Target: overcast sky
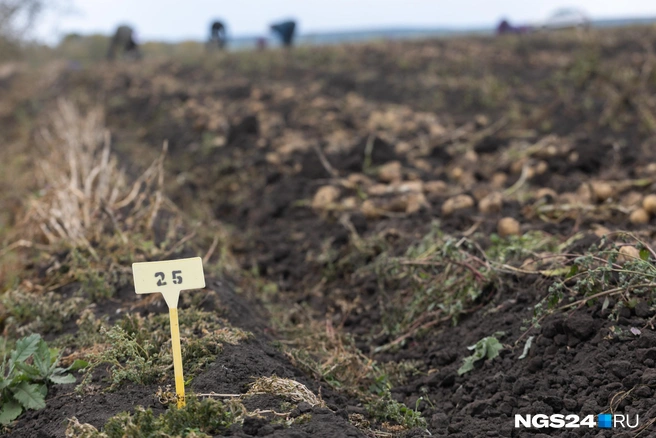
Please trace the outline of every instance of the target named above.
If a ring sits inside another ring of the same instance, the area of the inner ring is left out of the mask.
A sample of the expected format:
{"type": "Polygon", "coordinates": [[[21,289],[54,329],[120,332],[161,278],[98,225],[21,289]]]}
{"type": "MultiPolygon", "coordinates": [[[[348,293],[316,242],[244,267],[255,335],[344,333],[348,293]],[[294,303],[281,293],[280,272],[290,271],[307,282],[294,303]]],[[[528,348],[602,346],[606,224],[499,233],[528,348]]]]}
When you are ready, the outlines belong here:
{"type": "Polygon", "coordinates": [[[119,23],[127,23],[136,28],[140,40],[162,40],[205,39],[209,23],[213,18],[220,18],[227,24],[229,33],[234,36],[267,35],[268,24],[279,19],[296,18],[300,33],[394,27],[461,27],[493,25],[502,17],[508,17],[512,23],[534,22],[544,19],[554,10],[563,7],[578,7],[594,18],[635,17],[656,16],[656,1],[652,0],[408,0],[232,0],[228,1],[204,0],[67,0],[74,11],[51,13],[40,22],[36,33],[42,39],[52,42],[58,40],[61,35],[69,32],[90,33],[111,33],[119,23]]]}

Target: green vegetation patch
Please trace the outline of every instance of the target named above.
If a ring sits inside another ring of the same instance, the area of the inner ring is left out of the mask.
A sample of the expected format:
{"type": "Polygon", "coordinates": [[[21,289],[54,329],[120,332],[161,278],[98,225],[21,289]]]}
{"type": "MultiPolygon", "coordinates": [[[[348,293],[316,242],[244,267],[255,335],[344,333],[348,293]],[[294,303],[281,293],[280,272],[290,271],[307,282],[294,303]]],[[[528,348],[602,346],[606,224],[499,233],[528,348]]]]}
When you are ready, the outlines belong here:
{"type": "Polygon", "coordinates": [[[620,310],[625,307],[634,308],[640,300],[645,301],[646,305],[653,307],[656,303],[656,296],[654,292],[656,285],[656,251],[631,234],[621,235],[613,242],[609,242],[604,239],[597,245],[593,245],[583,254],[570,254],[567,266],[567,274],[556,279],[549,288],[549,295],[535,306],[532,325],[537,326],[542,318],[556,311],[561,311],[602,302],[602,311],[609,310],[608,318],[617,320],[620,310]]]}
{"type": "MultiPolygon", "coordinates": [[[[135,315],[128,315],[111,328],[101,324],[99,330],[103,344],[99,352],[91,352],[86,358],[89,363],[82,387],[88,383],[94,370],[103,365],[109,365],[111,389],[115,389],[126,380],[141,384],[150,384],[159,382],[171,372],[172,361],[170,339],[170,324],[168,314],[159,314],[146,317],[135,315]]],[[[215,360],[225,343],[236,344],[248,337],[248,333],[239,329],[230,327],[228,323],[212,313],[192,308],[180,310],[179,319],[182,344],[182,352],[185,376],[192,379],[205,365],[215,360]]],[[[97,325],[89,322],[88,327],[94,329],[97,325]]]]}
{"type": "Polygon", "coordinates": [[[91,424],[82,424],[75,418],[70,419],[66,432],[66,438],[149,438],[153,437],[164,438],[196,438],[222,435],[232,424],[241,420],[247,411],[240,402],[232,400],[223,402],[212,399],[199,400],[188,396],[186,406],[180,408],[172,407],[160,416],[155,416],[151,410],[137,407],[134,413],[121,413],[109,419],[100,432],[91,424]]]}
{"type": "MultiPolygon", "coordinates": [[[[418,410],[409,407],[393,399],[390,391],[393,385],[402,384],[408,374],[412,374],[417,370],[410,363],[386,364],[381,365],[364,354],[358,349],[352,337],[326,323],[319,323],[308,318],[292,329],[287,329],[288,338],[292,339],[284,345],[283,350],[294,365],[337,390],[343,391],[360,400],[367,408],[369,414],[378,426],[402,430],[426,426],[425,421],[418,410]]],[[[358,427],[371,433],[369,421],[351,421],[358,427]]],[[[266,379],[258,379],[257,384],[262,387],[262,382],[269,384],[266,379]]],[[[305,399],[314,406],[317,400],[305,399]]],[[[279,388],[276,393],[286,393],[279,388]]],[[[299,401],[298,397],[292,400],[299,401]]]]}
{"type": "Polygon", "coordinates": [[[22,335],[38,332],[45,333],[57,333],[61,331],[66,323],[72,320],[89,304],[87,300],[81,297],[64,298],[54,292],[43,293],[22,288],[17,288],[0,295],[0,307],[3,313],[5,334],[12,338],[16,338],[22,335]]]}
{"type": "Polygon", "coordinates": [[[497,338],[503,335],[503,332],[498,332],[493,336],[489,336],[482,339],[472,346],[466,347],[471,351],[475,351],[472,355],[463,359],[463,364],[458,370],[458,375],[462,375],[473,370],[475,362],[486,359],[489,360],[496,358],[501,350],[504,348],[497,338]]]}
{"type": "Polygon", "coordinates": [[[26,409],[40,410],[46,406],[45,401],[49,385],[58,384],[75,383],[75,377],[66,372],[70,369],[65,369],[58,366],[59,358],[58,352],[49,348],[45,341],[36,333],[17,341],[15,347],[9,354],[7,359],[7,350],[3,351],[3,359],[0,368],[0,399],[2,403],[0,410],[0,424],[7,425],[19,416],[26,409]]]}
{"type": "MultiPolygon", "coordinates": [[[[560,249],[556,238],[541,232],[533,232],[520,236],[499,237],[491,234],[488,247],[484,250],[474,240],[449,236],[440,231],[439,223],[435,222],[430,230],[419,242],[409,245],[402,256],[392,256],[389,251],[382,252],[369,263],[361,267],[354,275],[359,276],[375,275],[380,289],[389,298],[380,302],[383,307],[383,328],[389,334],[394,336],[391,342],[378,348],[378,352],[401,345],[411,336],[419,336],[435,325],[447,322],[457,323],[460,316],[476,309],[486,291],[492,291],[500,287],[504,279],[503,274],[525,272],[513,266],[523,264],[528,260],[537,266],[543,260],[556,260],[551,256],[560,249]]],[[[553,271],[541,270],[534,273],[556,273],[553,271]]]]}
{"type": "Polygon", "coordinates": [[[366,404],[366,408],[367,412],[372,418],[385,425],[393,424],[401,426],[403,429],[426,428],[427,423],[418,410],[418,404],[424,399],[420,397],[417,401],[417,406],[413,409],[397,401],[392,397],[391,392],[392,385],[387,379],[387,375],[381,375],[370,388],[371,392],[375,394],[366,404]]]}

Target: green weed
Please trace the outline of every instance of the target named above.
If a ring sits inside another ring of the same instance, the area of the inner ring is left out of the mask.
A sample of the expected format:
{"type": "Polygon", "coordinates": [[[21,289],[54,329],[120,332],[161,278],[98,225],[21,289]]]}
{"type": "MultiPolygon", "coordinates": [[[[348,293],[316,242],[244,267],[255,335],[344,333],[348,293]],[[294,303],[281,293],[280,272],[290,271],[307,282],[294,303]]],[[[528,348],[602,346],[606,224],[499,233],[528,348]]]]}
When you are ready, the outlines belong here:
{"type": "Polygon", "coordinates": [[[87,256],[81,249],[73,248],[70,253],[70,272],[75,281],[79,282],[79,288],[78,295],[88,297],[94,302],[110,298],[114,295],[115,286],[123,285],[128,283],[129,278],[120,275],[121,269],[109,269],[105,266],[99,266],[93,260],[91,256],[87,256]]]}
{"type": "Polygon", "coordinates": [[[408,247],[404,257],[390,257],[383,253],[375,262],[376,271],[381,289],[394,292],[384,313],[386,327],[389,333],[402,335],[385,348],[399,344],[411,335],[415,335],[440,322],[451,321],[456,324],[461,314],[471,311],[486,290],[494,290],[502,280],[502,273],[511,271],[510,263],[521,262],[530,257],[535,257],[537,251],[546,252],[556,250],[557,246],[555,239],[540,232],[502,238],[494,234],[490,236],[490,246],[484,251],[469,239],[456,239],[441,232],[436,222],[431,231],[418,243],[408,247]]]}
{"type": "Polygon", "coordinates": [[[108,348],[101,352],[93,354],[88,358],[90,366],[81,385],[86,384],[91,377],[92,371],[102,364],[110,364],[111,383],[110,390],[116,388],[124,381],[130,381],[140,384],[149,384],[155,382],[165,371],[168,364],[172,363],[171,353],[154,346],[148,339],[138,343],[136,334],[130,334],[117,325],[108,330],[102,327],[100,332],[108,342],[108,348]]]}
{"type": "Polygon", "coordinates": [[[535,306],[533,324],[537,324],[545,315],[557,310],[563,310],[601,302],[603,311],[610,307],[612,297],[618,297],[610,311],[609,318],[617,320],[620,308],[625,307],[633,308],[639,299],[646,300],[648,305],[655,305],[656,296],[653,292],[656,285],[656,268],[653,250],[639,241],[636,257],[623,251],[621,245],[614,243],[608,245],[603,240],[599,246],[592,246],[586,253],[579,256],[572,256],[567,275],[554,281],[549,288],[549,295],[535,306]]]}
{"type": "Polygon", "coordinates": [[[532,231],[519,236],[512,235],[503,238],[494,233],[490,235],[491,245],[486,249],[485,254],[488,259],[497,263],[506,263],[513,260],[523,260],[529,257],[534,256],[536,252],[554,252],[558,250],[558,242],[554,238],[539,231],[532,231]]]}
{"type": "Polygon", "coordinates": [[[45,399],[50,384],[63,384],[75,382],[75,377],[67,373],[68,369],[58,367],[59,356],[56,350],[49,349],[45,341],[36,333],[17,341],[15,347],[9,354],[9,359],[5,350],[0,368],[0,397],[2,404],[0,411],[0,424],[7,425],[19,416],[26,409],[40,410],[46,406],[45,399]]]}
{"type": "Polygon", "coordinates": [[[499,351],[504,348],[497,338],[503,335],[503,332],[498,332],[493,336],[489,336],[480,340],[475,344],[466,348],[475,352],[471,356],[464,358],[462,366],[458,370],[458,375],[462,375],[473,370],[475,362],[485,359],[489,360],[493,359],[499,355],[499,351]]]}
{"type": "Polygon", "coordinates": [[[86,299],[79,297],[64,298],[55,292],[49,292],[45,294],[17,289],[6,292],[0,296],[0,304],[4,307],[6,316],[4,323],[6,334],[15,337],[37,332],[45,333],[49,332],[56,333],[61,331],[66,323],[70,321],[84,309],[89,304],[86,299]]]}
{"type": "Polygon", "coordinates": [[[68,333],[57,337],[54,341],[55,345],[64,348],[69,348],[76,351],[90,348],[98,345],[102,345],[106,340],[100,331],[102,327],[109,327],[109,317],[106,315],[97,318],[92,308],[85,308],[79,315],[76,321],[77,331],[74,333],[68,333]]]}
{"type": "MultiPolygon", "coordinates": [[[[444,234],[435,226],[419,243],[409,246],[403,257],[393,257],[383,254],[376,259],[374,265],[380,288],[389,295],[388,305],[384,310],[384,325],[388,333],[396,335],[406,333],[410,330],[416,333],[425,328],[424,324],[439,320],[457,322],[459,315],[475,302],[486,286],[495,281],[495,273],[484,264],[473,260],[463,243],[444,234]]],[[[394,345],[402,343],[404,338],[394,345]]]]}
{"type": "MultiPolygon", "coordinates": [[[[428,425],[417,409],[411,409],[404,404],[394,400],[390,392],[391,386],[384,378],[379,378],[372,387],[376,392],[376,395],[366,406],[367,411],[370,416],[381,423],[385,423],[392,422],[401,426],[406,429],[410,429],[418,427],[424,428],[428,425]]],[[[417,400],[417,405],[422,399],[417,400]]]]}

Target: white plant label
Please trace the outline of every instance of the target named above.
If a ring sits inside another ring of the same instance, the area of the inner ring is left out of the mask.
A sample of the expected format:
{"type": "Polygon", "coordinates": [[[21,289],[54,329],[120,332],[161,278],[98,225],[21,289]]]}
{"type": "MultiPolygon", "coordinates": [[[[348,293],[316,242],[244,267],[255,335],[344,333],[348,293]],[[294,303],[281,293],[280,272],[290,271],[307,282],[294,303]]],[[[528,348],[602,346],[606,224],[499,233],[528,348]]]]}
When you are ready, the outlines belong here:
{"type": "Polygon", "coordinates": [[[133,273],[136,294],[146,294],[160,292],[164,297],[169,308],[172,344],[172,350],[178,408],[185,406],[185,394],[178,313],[177,307],[181,290],[200,289],[206,287],[202,262],[200,257],[165,261],[132,263],[133,273]]]}
{"type": "Polygon", "coordinates": [[[164,297],[169,308],[177,308],[178,304],[180,290],[201,289],[205,287],[205,281],[202,260],[200,257],[173,260],[152,262],[141,262],[132,264],[135,289],[137,294],[146,294],[160,292],[164,297]]]}

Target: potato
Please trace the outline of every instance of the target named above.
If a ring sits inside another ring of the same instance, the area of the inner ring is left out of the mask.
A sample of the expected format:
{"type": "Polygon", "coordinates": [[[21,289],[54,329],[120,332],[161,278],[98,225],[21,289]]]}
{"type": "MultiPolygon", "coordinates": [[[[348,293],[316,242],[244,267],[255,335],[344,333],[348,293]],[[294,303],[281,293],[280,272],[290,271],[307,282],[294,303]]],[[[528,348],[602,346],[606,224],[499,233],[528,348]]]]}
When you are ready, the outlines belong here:
{"type": "Polygon", "coordinates": [[[550,145],[545,148],[544,153],[547,157],[555,157],[557,154],[558,156],[558,149],[557,147],[553,145],[550,145]]]}
{"type": "Polygon", "coordinates": [[[367,198],[362,204],[360,208],[364,216],[369,219],[374,219],[378,218],[382,215],[380,209],[376,207],[373,201],[367,198]]]}
{"type": "Polygon", "coordinates": [[[600,238],[604,236],[609,234],[611,231],[607,228],[603,226],[599,225],[594,229],[594,234],[598,237],[600,238]]]}
{"type": "Polygon", "coordinates": [[[453,167],[449,173],[449,175],[450,177],[455,180],[459,180],[462,176],[464,172],[462,168],[460,167],[453,167]]]}
{"type": "Polygon", "coordinates": [[[642,206],[645,211],[652,215],[656,215],[656,196],[655,194],[646,195],[642,202],[642,206]]]}
{"type": "Polygon", "coordinates": [[[477,182],[476,178],[473,173],[474,172],[466,171],[465,170],[458,180],[459,185],[463,188],[469,189],[473,188],[476,184],[477,182]]]}
{"type": "Polygon", "coordinates": [[[412,148],[412,147],[411,143],[404,141],[400,141],[394,146],[394,150],[397,155],[407,155],[408,153],[412,148]]]}
{"type": "Polygon", "coordinates": [[[314,197],[312,203],[312,207],[315,209],[324,209],[335,202],[339,197],[340,193],[339,189],[333,186],[327,185],[319,188],[314,197]]]}
{"type": "Polygon", "coordinates": [[[574,163],[578,162],[579,158],[579,153],[575,151],[572,151],[568,156],[568,161],[572,163],[574,163]]]}
{"type": "Polygon", "coordinates": [[[405,212],[408,214],[412,214],[418,211],[423,207],[428,205],[427,201],[423,193],[408,193],[406,196],[407,201],[406,208],[405,212]]]}
{"type": "Polygon", "coordinates": [[[631,208],[638,207],[642,204],[643,198],[642,194],[636,191],[630,191],[630,192],[623,194],[620,199],[620,204],[624,207],[631,208]]]}
{"type": "Polygon", "coordinates": [[[647,211],[641,208],[638,208],[631,213],[629,217],[630,222],[636,225],[640,225],[647,224],[649,221],[649,215],[647,211]]]}
{"type": "Polygon", "coordinates": [[[283,162],[279,154],[275,152],[270,152],[266,154],[265,158],[267,162],[268,163],[274,165],[279,165],[283,162]]]}
{"type": "Polygon", "coordinates": [[[492,175],[492,176],[490,180],[490,183],[492,187],[499,189],[504,187],[508,178],[507,174],[506,174],[502,172],[497,172],[492,175]]]}
{"type": "Polygon", "coordinates": [[[549,198],[556,199],[558,195],[554,190],[550,188],[544,187],[536,191],[535,196],[536,199],[549,198]]]}
{"type": "Polygon", "coordinates": [[[479,202],[484,198],[489,195],[492,191],[488,185],[478,185],[472,189],[472,195],[476,202],[479,202]]]}
{"type": "Polygon", "coordinates": [[[424,183],[424,191],[429,194],[433,194],[437,195],[444,194],[447,190],[447,185],[444,181],[438,180],[433,181],[428,181],[424,183]]]}
{"type": "Polygon", "coordinates": [[[525,172],[525,176],[527,179],[531,179],[535,176],[536,172],[534,167],[530,166],[528,167],[527,167],[525,172]]]}
{"type": "Polygon", "coordinates": [[[521,173],[524,166],[527,162],[529,160],[525,157],[522,158],[517,160],[512,163],[510,167],[510,170],[512,174],[519,174],[521,173]]]}
{"type": "Polygon", "coordinates": [[[351,196],[342,200],[341,205],[343,209],[348,210],[355,210],[358,204],[358,200],[355,196],[351,196]]]}
{"type": "Polygon", "coordinates": [[[471,150],[467,150],[469,151],[466,151],[463,157],[465,161],[467,161],[471,163],[476,163],[478,160],[478,155],[475,151],[471,150]]]}
{"type": "Polygon", "coordinates": [[[379,207],[386,211],[398,213],[405,212],[407,208],[408,204],[408,198],[403,195],[397,195],[396,197],[384,199],[379,201],[379,207]]]}
{"type": "Polygon", "coordinates": [[[485,214],[496,213],[500,212],[503,205],[503,195],[498,192],[493,192],[482,198],[479,203],[478,208],[481,213],[485,214]]]}
{"type": "Polygon", "coordinates": [[[394,184],[393,187],[396,192],[402,193],[413,192],[418,193],[422,193],[424,189],[423,181],[419,180],[420,181],[405,181],[394,184]]]}
{"type": "Polygon", "coordinates": [[[365,190],[369,196],[381,196],[391,191],[391,187],[389,185],[383,184],[375,184],[365,190]]]}
{"type": "Polygon", "coordinates": [[[407,173],[407,181],[422,181],[423,183],[423,179],[421,173],[416,170],[412,169],[414,170],[409,170],[407,173]]]}
{"type": "Polygon", "coordinates": [[[596,201],[601,202],[605,201],[613,196],[614,192],[612,185],[606,182],[602,181],[597,181],[589,183],[592,189],[592,193],[596,201]]]}
{"type": "Polygon", "coordinates": [[[546,161],[542,160],[541,160],[533,167],[535,175],[541,175],[548,171],[549,167],[548,163],[546,161]]]}
{"type": "Polygon", "coordinates": [[[576,202],[589,203],[594,201],[595,196],[589,183],[582,183],[579,187],[576,192],[578,199],[576,202]]]}
{"type": "Polygon", "coordinates": [[[381,166],[378,173],[378,177],[380,181],[389,183],[392,182],[400,181],[402,177],[402,169],[400,161],[391,161],[381,166]]]}
{"type": "Polygon", "coordinates": [[[455,211],[472,207],[474,206],[474,201],[472,197],[468,195],[458,195],[454,197],[447,199],[442,206],[442,215],[448,216],[454,213],[455,211]]]}
{"type": "Polygon", "coordinates": [[[412,165],[416,168],[425,172],[429,173],[433,171],[433,167],[430,162],[424,159],[419,158],[412,161],[412,165]]]}
{"type": "Polygon", "coordinates": [[[638,249],[633,246],[629,245],[624,245],[619,250],[619,255],[617,259],[618,263],[626,263],[624,262],[639,260],[640,258],[640,253],[638,249]]]}
{"type": "Polygon", "coordinates": [[[580,193],[566,192],[558,195],[557,202],[564,204],[571,204],[588,203],[589,199],[583,196],[580,193]]]}
{"type": "Polygon", "coordinates": [[[497,225],[497,231],[500,237],[504,237],[512,235],[519,235],[521,231],[520,228],[520,223],[515,219],[511,217],[505,217],[500,219],[497,225]]]}
{"type": "Polygon", "coordinates": [[[474,119],[478,127],[484,127],[489,125],[489,117],[483,114],[477,114],[474,119]]]}
{"type": "Polygon", "coordinates": [[[528,271],[537,271],[539,266],[537,261],[532,258],[528,258],[520,265],[520,269],[528,271]]]}
{"type": "Polygon", "coordinates": [[[362,185],[367,186],[373,184],[373,181],[367,176],[361,173],[351,173],[347,178],[348,183],[352,187],[354,187],[358,185],[362,185]]]}

